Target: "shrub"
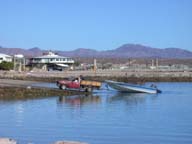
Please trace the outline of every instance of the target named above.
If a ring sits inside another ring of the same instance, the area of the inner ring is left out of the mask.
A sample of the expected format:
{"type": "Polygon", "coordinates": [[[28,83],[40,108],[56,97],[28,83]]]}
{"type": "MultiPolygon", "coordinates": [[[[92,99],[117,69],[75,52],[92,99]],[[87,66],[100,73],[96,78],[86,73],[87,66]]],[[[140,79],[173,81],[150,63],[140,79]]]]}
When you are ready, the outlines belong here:
{"type": "Polygon", "coordinates": [[[2,61],[0,64],[0,69],[3,70],[10,70],[14,68],[14,64],[15,63],[11,62],[2,61]]]}
{"type": "Polygon", "coordinates": [[[80,62],[76,61],[75,60],[74,66],[79,66],[80,64],[80,62]]]}

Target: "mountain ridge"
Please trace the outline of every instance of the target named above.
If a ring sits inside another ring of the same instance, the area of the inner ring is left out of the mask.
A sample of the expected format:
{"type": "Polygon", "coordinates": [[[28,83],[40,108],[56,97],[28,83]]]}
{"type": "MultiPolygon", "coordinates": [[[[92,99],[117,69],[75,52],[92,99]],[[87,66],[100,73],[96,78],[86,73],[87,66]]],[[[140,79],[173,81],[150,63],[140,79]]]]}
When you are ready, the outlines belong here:
{"type": "MultiPolygon", "coordinates": [[[[125,44],[115,49],[99,51],[94,49],[84,48],[78,48],[74,50],[68,51],[60,51],[62,50],[53,51],[60,55],[68,57],[76,57],[91,58],[95,57],[96,58],[107,58],[105,57],[112,58],[177,58],[179,59],[192,58],[192,53],[191,51],[179,48],[170,48],[172,47],[162,49],[158,48],[154,48],[149,46],[145,46],[140,44],[125,44]]],[[[36,47],[28,49],[16,48],[6,48],[0,47],[0,53],[3,53],[11,55],[18,54],[22,54],[28,57],[38,56],[43,54],[46,50],[40,50],[42,49],[36,47]]]]}

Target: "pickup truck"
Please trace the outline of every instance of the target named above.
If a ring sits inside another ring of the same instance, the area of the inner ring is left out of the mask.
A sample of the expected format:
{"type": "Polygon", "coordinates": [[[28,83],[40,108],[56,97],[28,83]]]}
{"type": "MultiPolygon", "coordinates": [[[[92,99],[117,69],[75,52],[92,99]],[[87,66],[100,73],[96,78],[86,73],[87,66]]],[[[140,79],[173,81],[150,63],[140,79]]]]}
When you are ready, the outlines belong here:
{"type": "Polygon", "coordinates": [[[92,92],[93,89],[100,89],[101,85],[101,82],[94,81],[84,80],[79,80],[81,81],[75,80],[60,80],[56,82],[56,84],[60,89],[65,90],[80,90],[78,91],[82,90],[86,92],[92,92]]]}

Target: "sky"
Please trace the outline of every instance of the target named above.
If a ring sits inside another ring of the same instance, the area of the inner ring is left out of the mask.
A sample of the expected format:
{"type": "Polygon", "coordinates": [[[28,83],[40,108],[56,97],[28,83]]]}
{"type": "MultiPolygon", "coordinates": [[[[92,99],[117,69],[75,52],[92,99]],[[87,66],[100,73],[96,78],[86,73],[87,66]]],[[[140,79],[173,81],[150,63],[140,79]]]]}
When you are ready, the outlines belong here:
{"type": "Polygon", "coordinates": [[[26,49],[36,47],[46,50],[73,50],[79,48],[89,48],[99,50],[105,50],[114,49],[126,43],[140,44],[157,48],[161,48],[174,47],[186,49],[192,51],[192,0],[0,0],[0,46],[12,48],[24,48],[26,49]]]}

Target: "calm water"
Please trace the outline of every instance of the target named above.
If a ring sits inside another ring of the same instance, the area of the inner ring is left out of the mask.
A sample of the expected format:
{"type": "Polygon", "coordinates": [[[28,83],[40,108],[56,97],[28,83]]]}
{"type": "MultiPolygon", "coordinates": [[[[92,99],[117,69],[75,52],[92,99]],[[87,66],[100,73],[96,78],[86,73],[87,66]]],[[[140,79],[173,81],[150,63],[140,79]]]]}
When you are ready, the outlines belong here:
{"type": "Polygon", "coordinates": [[[47,144],[59,140],[64,140],[83,141],[92,144],[118,144],[129,143],[133,144],[146,143],[162,143],[175,144],[192,143],[192,83],[157,83],[158,86],[164,93],[156,95],[146,94],[122,94],[110,91],[95,92],[92,96],[55,97],[31,100],[6,101],[0,100],[0,137],[9,137],[18,140],[21,144],[29,142],[32,142],[36,144],[47,144]]]}

